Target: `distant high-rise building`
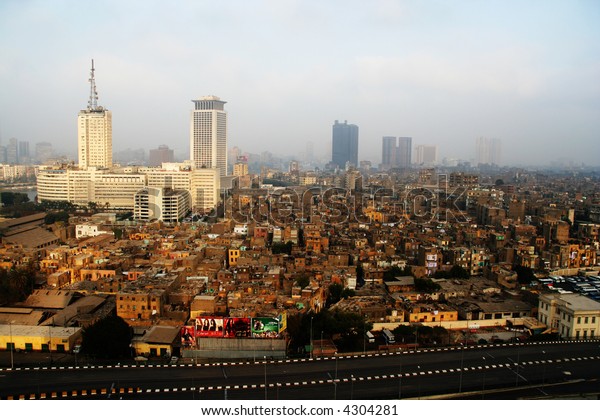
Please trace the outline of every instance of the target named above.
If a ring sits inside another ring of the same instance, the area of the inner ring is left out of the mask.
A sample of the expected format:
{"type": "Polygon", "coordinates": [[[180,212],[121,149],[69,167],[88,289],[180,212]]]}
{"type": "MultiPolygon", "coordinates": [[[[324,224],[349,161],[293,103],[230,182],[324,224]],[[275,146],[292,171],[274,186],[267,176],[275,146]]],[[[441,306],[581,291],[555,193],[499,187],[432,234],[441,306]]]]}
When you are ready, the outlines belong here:
{"type": "Polygon", "coordinates": [[[397,141],[396,137],[384,136],[382,140],[382,167],[385,169],[390,169],[396,166],[396,161],[397,141]]]}
{"type": "Polygon", "coordinates": [[[18,144],[18,162],[22,164],[23,163],[29,163],[30,161],[30,153],[29,142],[27,141],[19,141],[18,144]]]}
{"type": "Polygon", "coordinates": [[[225,101],[221,101],[219,97],[213,96],[208,96],[195,100],[191,100],[194,104],[194,109],[191,113],[190,132],[190,158],[194,163],[195,168],[218,168],[221,176],[227,176],[227,114],[224,108],[225,101]]]}
{"type": "Polygon", "coordinates": [[[437,163],[437,146],[433,145],[417,145],[416,148],[416,156],[415,163],[418,165],[433,165],[437,163]]]}
{"type": "Polygon", "coordinates": [[[333,125],[332,148],[332,162],[341,168],[345,168],[347,161],[356,168],[358,165],[358,126],[351,124],[347,124],[347,120],[340,124],[337,119],[333,125]]]}
{"type": "Polygon", "coordinates": [[[92,59],[91,77],[90,75],[90,98],[88,104],[87,109],[80,111],[78,115],[78,164],[81,169],[86,169],[90,167],[107,168],[112,168],[113,164],[112,155],[112,113],[108,110],[97,104],[98,97],[95,84],[94,63],[92,59]]]}
{"type": "Polygon", "coordinates": [[[18,140],[15,138],[10,138],[8,143],[6,147],[6,163],[11,164],[18,164],[18,140]]]}
{"type": "Polygon", "coordinates": [[[382,144],[382,169],[401,168],[406,168],[410,167],[411,161],[412,141],[412,137],[399,137],[399,138],[388,136],[384,136],[382,144]]]}
{"type": "Polygon", "coordinates": [[[412,137],[398,137],[398,145],[396,153],[396,163],[399,168],[408,168],[411,166],[412,158],[412,137]]]}
{"type": "Polygon", "coordinates": [[[300,162],[296,160],[293,160],[289,162],[289,172],[292,173],[298,173],[300,169],[300,162]]]}
{"type": "Polygon", "coordinates": [[[39,163],[44,163],[53,157],[54,152],[52,144],[48,142],[40,142],[36,143],[35,150],[35,160],[39,163]]]}
{"type": "Polygon", "coordinates": [[[305,160],[308,162],[312,162],[314,159],[314,144],[312,141],[308,141],[306,144],[306,153],[305,160]]]}
{"type": "Polygon", "coordinates": [[[500,165],[501,159],[501,140],[494,138],[489,139],[484,137],[480,137],[476,139],[476,165],[500,165]]]}
{"type": "Polygon", "coordinates": [[[166,145],[161,145],[156,149],[149,149],[149,157],[148,162],[149,166],[159,166],[163,163],[168,162],[174,162],[174,151],[166,145]]]}

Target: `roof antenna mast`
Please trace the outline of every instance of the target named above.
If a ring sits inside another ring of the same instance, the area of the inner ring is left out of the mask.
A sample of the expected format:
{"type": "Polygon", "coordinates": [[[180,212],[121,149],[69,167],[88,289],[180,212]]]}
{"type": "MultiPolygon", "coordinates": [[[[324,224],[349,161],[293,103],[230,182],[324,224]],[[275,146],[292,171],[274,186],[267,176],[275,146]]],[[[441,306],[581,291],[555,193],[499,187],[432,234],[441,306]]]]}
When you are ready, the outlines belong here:
{"type": "Polygon", "coordinates": [[[88,103],[88,109],[92,111],[98,110],[98,96],[96,88],[94,73],[95,69],[94,68],[94,61],[92,58],[92,64],[90,78],[89,80],[90,84],[90,97],[88,103]]]}

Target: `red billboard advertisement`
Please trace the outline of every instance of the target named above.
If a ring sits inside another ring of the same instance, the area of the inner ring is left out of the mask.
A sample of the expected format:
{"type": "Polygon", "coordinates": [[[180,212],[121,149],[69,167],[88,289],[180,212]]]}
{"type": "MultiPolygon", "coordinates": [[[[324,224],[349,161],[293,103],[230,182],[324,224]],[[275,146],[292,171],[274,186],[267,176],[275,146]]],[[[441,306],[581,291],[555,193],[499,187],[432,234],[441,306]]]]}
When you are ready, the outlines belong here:
{"type": "Polygon", "coordinates": [[[221,317],[215,317],[208,316],[204,317],[197,317],[195,323],[196,321],[196,337],[223,337],[224,331],[224,319],[221,317]]]}
{"type": "Polygon", "coordinates": [[[250,318],[225,318],[225,324],[224,337],[228,338],[245,337],[251,337],[250,327],[251,325],[250,318]]]}
{"type": "Polygon", "coordinates": [[[196,342],[195,339],[195,335],[194,326],[183,326],[181,329],[181,343],[182,347],[186,348],[195,347],[196,342]]]}

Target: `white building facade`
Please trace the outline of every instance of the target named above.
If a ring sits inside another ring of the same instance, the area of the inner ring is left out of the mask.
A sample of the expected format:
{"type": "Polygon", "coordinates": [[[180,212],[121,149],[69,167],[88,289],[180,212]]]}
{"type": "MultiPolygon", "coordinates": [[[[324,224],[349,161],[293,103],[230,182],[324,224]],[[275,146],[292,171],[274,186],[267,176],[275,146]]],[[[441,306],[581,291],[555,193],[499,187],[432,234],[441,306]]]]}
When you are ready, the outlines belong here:
{"type": "Polygon", "coordinates": [[[90,80],[90,97],[87,109],[80,111],[78,115],[78,164],[81,169],[88,169],[89,167],[108,168],[112,168],[112,113],[108,110],[97,104],[97,95],[94,74],[94,65],[92,60],[92,66],[90,80]]]}
{"type": "Polygon", "coordinates": [[[587,297],[574,293],[567,294],[543,294],[539,296],[538,316],[538,320],[545,324],[564,339],[592,339],[600,337],[600,303],[587,297]]]}
{"type": "Polygon", "coordinates": [[[158,220],[171,223],[177,222],[184,218],[191,209],[191,199],[189,191],[185,190],[174,190],[167,188],[159,188],[147,187],[140,190],[135,194],[134,201],[134,216],[135,220],[145,221],[158,220]]]}
{"type": "Polygon", "coordinates": [[[43,201],[67,201],[80,206],[86,206],[91,202],[96,203],[99,208],[109,209],[134,210],[134,195],[144,187],[161,188],[169,188],[175,190],[184,190],[188,192],[192,201],[190,206],[199,211],[209,211],[216,207],[220,198],[220,177],[218,168],[190,170],[183,166],[181,170],[176,168],[169,170],[158,168],[121,168],[118,172],[91,167],[86,170],[71,168],[43,168],[38,171],[37,182],[38,200],[43,201]]]}
{"type": "Polygon", "coordinates": [[[195,168],[218,168],[221,176],[227,176],[227,114],[224,108],[225,101],[221,101],[219,97],[213,96],[206,96],[197,100],[193,100],[194,108],[191,113],[190,126],[190,158],[193,163],[195,168]]]}

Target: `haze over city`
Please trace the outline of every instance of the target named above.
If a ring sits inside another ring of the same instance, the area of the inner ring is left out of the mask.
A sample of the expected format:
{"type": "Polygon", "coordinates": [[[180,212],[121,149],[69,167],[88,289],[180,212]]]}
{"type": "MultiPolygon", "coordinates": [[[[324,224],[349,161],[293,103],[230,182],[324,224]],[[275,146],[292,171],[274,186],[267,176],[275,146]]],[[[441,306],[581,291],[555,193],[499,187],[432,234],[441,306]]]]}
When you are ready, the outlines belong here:
{"type": "Polygon", "coordinates": [[[99,103],[112,111],[114,151],[168,144],[180,156],[189,157],[189,121],[193,98],[215,94],[228,103],[228,146],[256,153],[266,150],[284,155],[303,154],[307,142],[314,142],[316,155],[331,156],[331,125],[337,120],[359,125],[359,158],[380,163],[382,136],[411,136],[414,144],[438,144],[440,157],[473,159],[477,136],[502,139],[503,164],[544,164],[563,159],[595,166],[600,152],[600,53],[600,4],[595,1],[469,1],[449,2],[427,1],[279,1],[180,2],[167,6],[164,2],[74,1],[4,1],[0,3],[0,138],[3,145],[12,137],[33,143],[47,141],[74,157],[77,144],[77,112],[87,106],[91,58],[95,61],[99,103]]]}

